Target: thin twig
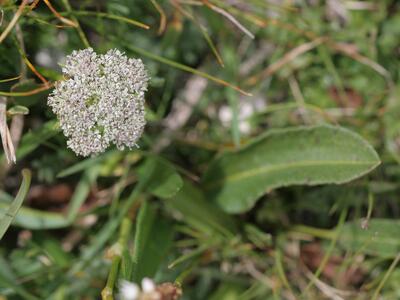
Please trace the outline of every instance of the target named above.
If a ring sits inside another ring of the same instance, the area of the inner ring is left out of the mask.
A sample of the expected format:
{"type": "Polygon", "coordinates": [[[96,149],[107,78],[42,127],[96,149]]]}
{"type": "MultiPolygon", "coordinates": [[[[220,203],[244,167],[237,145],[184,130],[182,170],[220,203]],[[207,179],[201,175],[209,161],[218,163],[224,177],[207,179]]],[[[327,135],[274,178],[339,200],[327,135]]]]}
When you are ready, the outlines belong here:
{"type": "Polygon", "coordinates": [[[11,21],[6,28],[2,33],[0,36],[0,45],[15,25],[20,17],[25,7],[29,2],[29,0],[23,0],[23,1],[14,15],[11,21]]]}
{"type": "MultiPolygon", "coordinates": [[[[20,81],[25,79],[26,77],[26,66],[28,66],[31,71],[46,85],[50,84],[49,83],[37,70],[28,58],[25,52],[25,49],[23,41],[22,34],[18,34],[18,40],[15,40],[15,44],[21,56],[21,79],[20,81]]],[[[20,29],[17,23],[16,28],[17,33],[20,32],[20,29]]]]}
{"type": "Polygon", "coordinates": [[[389,71],[388,71],[382,66],[369,58],[362,55],[350,45],[341,43],[334,43],[328,42],[327,45],[331,47],[333,49],[344,54],[357,61],[363,64],[368,66],[387,79],[391,78],[389,71]]]}
{"type": "Polygon", "coordinates": [[[30,5],[29,9],[32,10],[35,8],[36,8],[37,4],[41,1],[39,0],[34,0],[30,5]]]}
{"type": "MultiPolygon", "coordinates": [[[[77,31],[79,36],[81,39],[85,47],[89,48],[90,46],[90,44],[79,23],[76,17],[72,15],[71,18],[73,22],[77,25],[76,28],[77,31]]],[[[68,0],[62,0],[63,3],[69,13],[71,13],[72,12],[72,8],[68,0]]]]}
{"type": "Polygon", "coordinates": [[[277,283],[275,282],[265,275],[258,270],[257,269],[252,261],[248,259],[244,260],[244,266],[246,270],[251,276],[267,286],[268,287],[273,291],[277,288],[277,283]]]}
{"type": "Polygon", "coordinates": [[[262,72],[249,78],[247,81],[248,84],[254,84],[260,80],[264,79],[272,75],[285,65],[299,56],[315,48],[321,44],[327,39],[322,37],[316,39],[311,42],[305,43],[293,49],[288,52],[281,58],[277,61],[270,65],[262,72]]]}
{"type": "MultiPolygon", "coordinates": [[[[15,43],[20,53],[25,53],[25,44],[23,38],[23,33],[21,28],[19,24],[17,23],[15,26],[15,33],[16,38],[15,39],[15,43]]],[[[20,59],[20,81],[26,79],[27,75],[27,70],[26,65],[22,57],[20,59]]]]}
{"type": "Polygon", "coordinates": [[[44,85],[40,87],[29,91],[23,92],[8,92],[0,91],[0,96],[19,97],[23,97],[32,95],[37,94],[43,91],[50,89],[54,84],[55,83],[49,83],[48,85],[44,85]]]}
{"type": "Polygon", "coordinates": [[[319,279],[311,273],[312,272],[307,271],[306,275],[315,285],[318,289],[330,299],[333,300],[346,300],[343,297],[352,295],[352,292],[339,290],[335,288],[330,286],[319,279]]]}
{"type": "Polygon", "coordinates": [[[154,60],[155,60],[173,67],[193,74],[198,75],[205,78],[215,82],[219,84],[233,89],[237,91],[246,96],[252,96],[252,94],[243,90],[237,86],[233,85],[226,81],[194,68],[188,66],[168,59],[149,52],[143,49],[136,47],[131,44],[126,44],[126,47],[130,50],[154,60]]]}
{"type": "Polygon", "coordinates": [[[21,78],[21,75],[19,75],[14,77],[5,79],[0,79],[0,83],[3,83],[13,81],[21,78]]]}
{"type": "Polygon", "coordinates": [[[380,282],[378,286],[373,295],[372,300],[377,300],[379,296],[379,294],[382,289],[384,285],[391,275],[396,267],[400,260],[400,252],[395,258],[389,268],[385,274],[383,278],[380,282]]]}
{"type": "Polygon", "coordinates": [[[78,26],[78,24],[60,15],[57,11],[51,4],[48,0],[43,0],[53,14],[62,22],[69,26],[77,28],[78,26]]]}
{"type": "Polygon", "coordinates": [[[167,20],[166,15],[162,7],[158,4],[156,0],[150,0],[150,1],[153,5],[160,15],[160,23],[158,31],[159,36],[160,35],[165,31],[166,25],[167,20]]]}
{"type": "Polygon", "coordinates": [[[310,121],[305,106],[305,100],[299,86],[298,82],[293,74],[291,75],[290,75],[288,79],[289,85],[296,102],[297,102],[299,106],[299,110],[301,118],[307,123],[311,122],[310,121]]]}
{"type": "Polygon", "coordinates": [[[255,38],[253,34],[247,29],[238,21],[237,21],[235,17],[223,9],[214,5],[210,3],[206,0],[203,0],[203,3],[212,10],[222,15],[228,19],[230,21],[244,33],[252,39],[254,39],[255,38]]]}
{"type": "Polygon", "coordinates": [[[115,15],[103,12],[85,11],[70,11],[67,13],[76,16],[93,16],[102,18],[106,18],[123,22],[136,26],[137,26],[146,30],[150,28],[150,26],[135,20],[121,16],[117,15],[115,15]]]}

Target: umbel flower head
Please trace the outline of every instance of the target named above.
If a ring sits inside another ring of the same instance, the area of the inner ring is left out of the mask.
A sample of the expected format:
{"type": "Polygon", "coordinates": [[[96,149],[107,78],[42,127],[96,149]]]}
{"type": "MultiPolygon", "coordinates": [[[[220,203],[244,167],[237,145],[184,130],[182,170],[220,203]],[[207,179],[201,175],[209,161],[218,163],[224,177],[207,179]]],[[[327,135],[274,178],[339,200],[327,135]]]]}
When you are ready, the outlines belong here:
{"type": "Polygon", "coordinates": [[[128,58],[117,49],[109,50],[105,55],[97,55],[91,47],[83,50],[73,51],[71,55],[67,56],[65,64],[62,69],[66,79],[58,82],[54,90],[48,98],[48,104],[57,116],[64,134],[68,138],[67,144],[76,154],[84,156],[104,152],[110,144],[114,144],[121,150],[134,147],[142,133],[145,125],[144,108],[144,96],[149,78],[145,69],[144,65],[140,59],[128,58]]]}

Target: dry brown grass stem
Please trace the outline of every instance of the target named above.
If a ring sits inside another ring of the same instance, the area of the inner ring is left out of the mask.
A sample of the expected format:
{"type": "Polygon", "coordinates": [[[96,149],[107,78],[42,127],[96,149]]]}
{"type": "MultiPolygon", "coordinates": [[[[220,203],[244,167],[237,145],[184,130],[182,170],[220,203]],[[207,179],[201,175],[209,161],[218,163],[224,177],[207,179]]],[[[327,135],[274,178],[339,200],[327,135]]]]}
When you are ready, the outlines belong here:
{"type": "Polygon", "coordinates": [[[54,15],[55,16],[62,22],[68,26],[77,28],[78,26],[78,24],[60,15],[60,13],[58,13],[48,0],[43,0],[50,10],[54,15]]]}
{"type": "Polygon", "coordinates": [[[18,9],[14,15],[12,19],[6,28],[2,33],[0,36],[0,44],[2,43],[4,39],[5,39],[17,22],[21,15],[25,7],[29,2],[29,0],[23,0],[21,4],[18,9]]]}
{"type": "Polygon", "coordinates": [[[17,162],[16,161],[15,151],[14,147],[10,132],[6,121],[7,99],[4,97],[0,97],[0,134],[4,152],[7,160],[8,164],[17,162]]]}
{"type": "Polygon", "coordinates": [[[158,34],[160,35],[164,32],[166,27],[167,21],[166,15],[162,7],[158,4],[156,0],[150,0],[153,5],[157,11],[160,15],[160,22],[158,30],[158,34]]]}
{"type": "Polygon", "coordinates": [[[52,86],[53,88],[54,83],[49,83],[46,85],[44,85],[40,87],[29,91],[19,92],[8,92],[0,91],[0,96],[20,97],[28,96],[40,93],[41,92],[50,89],[52,86]]]}
{"type": "Polygon", "coordinates": [[[215,5],[210,3],[206,0],[203,0],[203,3],[212,10],[220,14],[226,18],[244,33],[252,39],[254,39],[254,35],[238,21],[235,17],[225,10],[215,5]]]}
{"type": "Polygon", "coordinates": [[[266,78],[272,75],[284,66],[299,56],[315,48],[327,40],[325,39],[327,38],[321,37],[310,42],[302,44],[286,53],[283,57],[278,60],[270,65],[264,70],[260,73],[253,76],[248,79],[246,83],[252,85],[253,85],[266,78]]]}

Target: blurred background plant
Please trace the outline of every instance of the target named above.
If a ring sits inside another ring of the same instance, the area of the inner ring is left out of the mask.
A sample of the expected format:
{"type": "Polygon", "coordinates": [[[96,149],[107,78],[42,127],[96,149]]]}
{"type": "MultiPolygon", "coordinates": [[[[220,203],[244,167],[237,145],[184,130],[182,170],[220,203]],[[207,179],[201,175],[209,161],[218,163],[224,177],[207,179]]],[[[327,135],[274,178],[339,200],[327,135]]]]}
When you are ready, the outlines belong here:
{"type": "Polygon", "coordinates": [[[125,280],[139,284],[145,278],[152,278],[161,299],[400,299],[398,260],[400,256],[399,222],[400,136],[399,73],[400,59],[400,3],[395,0],[369,1],[328,0],[278,0],[138,0],[80,1],[0,0],[0,105],[0,123],[4,149],[0,161],[0,299],[100,299],[114,299],[118,293],[118,283],[125,280]],[[100,54],[114,47],[144,61],[151,76],[150,86],[146,96],[146,116],[148,123],[138,149],[121,151],[112,148],[99,156],[82,159],[68,149],[55,117],[45,103],[55,81],[62,79],[60,63],[72,50],[90,47],[100,54]],[[367,176],[351,181],[377,167],[381,160],[381,165],[367,176]],[[16,164],[9,164],[14,160],[11,146],[15,148],[16,164]]]}

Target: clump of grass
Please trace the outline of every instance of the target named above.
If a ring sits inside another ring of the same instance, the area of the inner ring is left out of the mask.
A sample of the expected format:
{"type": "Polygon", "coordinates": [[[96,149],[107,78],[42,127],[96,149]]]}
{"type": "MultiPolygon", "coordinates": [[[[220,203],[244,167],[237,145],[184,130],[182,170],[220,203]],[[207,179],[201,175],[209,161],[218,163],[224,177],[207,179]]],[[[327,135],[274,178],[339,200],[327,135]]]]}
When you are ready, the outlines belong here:
{"type": "Polygon", "coordinates": [[[399,230],[397,197],[399,185],[399,158],[398,51],[400,7],[396,1],[298,1],[294,2],[197,0],[76,2],[39,0],[18,2],[0,0],[0,94],[3,104],[0,114],[3,149],[15,149],[15,156],[0,155],[0,294],[7,299],[119,299],[229,299],[396,299],[398,292],[399,230]],[[129,58],[134,58],[139,68],[128,68],[129,58]],[[75,54],[64,62],[64,58],[74,50],[75,54]]]}

